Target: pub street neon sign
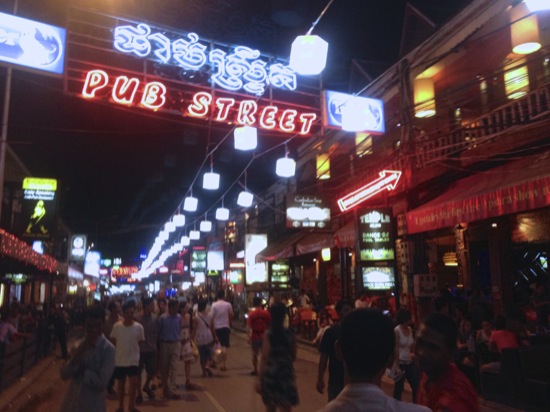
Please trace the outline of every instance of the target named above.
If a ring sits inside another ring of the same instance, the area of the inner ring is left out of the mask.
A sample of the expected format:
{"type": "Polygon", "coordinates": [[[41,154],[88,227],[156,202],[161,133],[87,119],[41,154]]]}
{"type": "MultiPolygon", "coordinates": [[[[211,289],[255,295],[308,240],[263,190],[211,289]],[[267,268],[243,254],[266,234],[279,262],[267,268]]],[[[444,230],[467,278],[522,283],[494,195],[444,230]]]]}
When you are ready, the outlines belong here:
{"type": "MultiPolygon", "coordinates": [[[[312,125],[317,118],[317,114],[309,112],[300,112],[294,109],[281,109],[277,106],[273,105],[260,106],[254,99],[244,99],[239,101],[229,97],[214,97],[208,92],[197,92],[187,101],[181,101],[176,109],[180,111],[183,116],[189,116],[199,118],[207,118],[221,122],[252,126],[270,130],[278,130],[288,133],[297,133],[304,135],[309,133],[312,125]]],[[[144,83],[135,77],[131,78],[123,75],[113,78],[102,70],[92,70],[87,73],[82,92],[82,97],[91,99],[110,94],[113,101],[121,105],[130,106],[136,105],[155,111],[163,107],[167,100],[168,89],[163,83],[156,81],[144,83]]]]}
{"type": "Polygon", "coordinates": [[[140,23],[135,26],[129,25],[117,26],[114,30],[114,40],[113,47],[121,53],[132,54],[139,58],[147,58],[161,63],[182,67],[182,75],[187,71],[197,71],[201,70],[212,72],[210,79],[211,83],[226,90],[235,92],[242,89],[249,93],[259,96],[263,95],[268,85],[280,89],[294,91],[297,86],[296,74],[290,67],[279,62],[270,65],[265,61],[260,59],[261,55],[260,51],[239,45],[228,52],[218,48],[211,49],[207,45],[199,43],[199,36],[195,33],[189,33],[184,37],[173,38],[179,35],[170,33],[172,38],[158,31],[154,31],[148,24],[140,23]]]}
{"type": "Polygon", "coordinates": [[[389,191],[394,190],[403,172],[399,171],[384,170],[379,173],[380,177],[377,179],[338,200],[337,202],[340,209],[343,212],[348,210],[368,199],[385,190],[389,191]]]}

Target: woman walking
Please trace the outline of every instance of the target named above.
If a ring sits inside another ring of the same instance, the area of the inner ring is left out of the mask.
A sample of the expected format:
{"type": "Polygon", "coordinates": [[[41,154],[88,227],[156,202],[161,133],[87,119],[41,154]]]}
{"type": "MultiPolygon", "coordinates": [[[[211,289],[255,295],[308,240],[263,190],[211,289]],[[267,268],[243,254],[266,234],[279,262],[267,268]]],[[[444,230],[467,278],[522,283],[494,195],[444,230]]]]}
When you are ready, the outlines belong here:
{"type": "Polygon", "coordinates": [[[212,315],[206,312],[207,300],[201,299],[198,303],[198,311],[193,320],[193,328],[194,338],[199,350],[200,364],[202,371],[202,377],[210,377],[214,375],[209,367],[209,362],[211,359],[211,354],[215,339],[215,332],[212,325],[212,315]]]}
{"type": "Polygon", "coordinates": [[[271,306],[270,311],[272,320],[270,328],[267,331],[262,344],[262,355],[260,368],[258,390],[266,407],[266,412],[274,412],[278,409],[285,412],[290,412],[293,406],[297,405],[299,401],[295,379],[294,362],[296,358],[296,343],[294,335],[291,330],[284,328],[284,323],[286,312],[286,308],[283,303],[277,302],[271,306]]]}
{"type": "Polygon", "coordinates": [[[416,403],[419,379],[419,375],[412,359],[412,354],[414,342],[414,335],[411,326],[411,314],[409,310],[400,307],[396,314],[396,321],[397,325],[394,330],[396,335],[396,361],[399,365],[399,369],[403,372],[404,376],[400,379],[396,380],[393,395],[395,399],[400,400],[404,389],[405,379],[407,380],[412,390],[413,402],[416,403]]]}

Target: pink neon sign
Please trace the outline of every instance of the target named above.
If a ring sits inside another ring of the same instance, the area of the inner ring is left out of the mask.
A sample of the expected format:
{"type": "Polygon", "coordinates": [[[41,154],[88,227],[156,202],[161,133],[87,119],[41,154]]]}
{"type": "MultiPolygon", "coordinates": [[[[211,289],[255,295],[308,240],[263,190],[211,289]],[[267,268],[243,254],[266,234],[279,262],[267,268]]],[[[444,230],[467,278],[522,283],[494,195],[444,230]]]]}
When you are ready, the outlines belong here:
{"type": "MultiPolygon", "coordinates": [[[[308,134],[318,117],[316,113],[308,112],[301,112],[295,109],[281,108],[275,105],[261,106],[256,99],[246,99],[238,100],[227,97],[215,97],[209,92],[200,91],[193,94],[189,100],[181,101],[177,108],[183,115],[198,118],[212,119],[219,122],[234,123],[256,127],[269,130],[277,130],[288,133],[308,134]]],[[[124,75],[113,77],[102,70],[92,70],[87,73],[81,93],[83,97],[91,99],[108,97],[115,103],[127,106],[135,106],[153,110],[160,110],[167,102],[168,88],[162,83],[157,81],[149,82],[143,82],[135,77],[130,78],[124,75]]]]}
{"type": "Polygon", "coordinates": [[[403,172],[399,171],[384,170],[379,173],[380,177],[377,179],[338,200],[337,202],[341,211],[346,211],[352,208],[358,204],[372,197],[386,189],[389,191],[394,190],[403,172]]]}

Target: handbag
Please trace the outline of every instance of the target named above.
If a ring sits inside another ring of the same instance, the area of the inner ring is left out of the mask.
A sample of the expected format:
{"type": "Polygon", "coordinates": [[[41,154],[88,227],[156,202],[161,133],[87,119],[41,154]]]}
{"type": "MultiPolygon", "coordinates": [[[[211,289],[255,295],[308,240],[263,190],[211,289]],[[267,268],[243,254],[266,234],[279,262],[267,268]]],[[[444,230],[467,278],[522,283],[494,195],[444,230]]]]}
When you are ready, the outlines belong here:
{"type": "Polygon", "coordinates": [[[399,368],[399,364],[395,361],[393,365],[391,368],[387,368],[385,372],[386,376],[387,376],[396,382],[400,380],[404,377],[404,372],[399,368]]]}
{"type": "Polygon", "coordinates": [[[192,354],[195,360],[197,360],[199,357],[199,352],[198,347],[194,340],[191,340],[190,342],[191,346],[192,354]]]}
{"type": "Polygon", "coordinates": [[[221,362],[223,351],[223,349],[220,343],[218,342],[212,346],[212,352],[211,354],[213,359],[215,363],[217,363],[221,362]]]}

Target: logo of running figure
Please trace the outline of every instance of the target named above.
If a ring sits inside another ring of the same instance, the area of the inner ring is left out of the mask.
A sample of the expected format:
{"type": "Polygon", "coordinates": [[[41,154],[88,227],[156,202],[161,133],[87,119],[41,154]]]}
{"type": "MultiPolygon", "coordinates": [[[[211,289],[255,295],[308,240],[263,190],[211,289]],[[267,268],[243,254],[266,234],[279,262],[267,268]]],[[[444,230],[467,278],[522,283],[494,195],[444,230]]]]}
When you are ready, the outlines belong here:
{"type": "Polygon", "coordinates": [[[46,210],[43,199],[38,201],[34,209],[34,213],[31,216],[27,227],[25,233],[29,234],[35,231],[39,231],[44,235],[48,233],[48,231],[45,227],[43,223],[43,219],[46,214],[46,210]]]}

